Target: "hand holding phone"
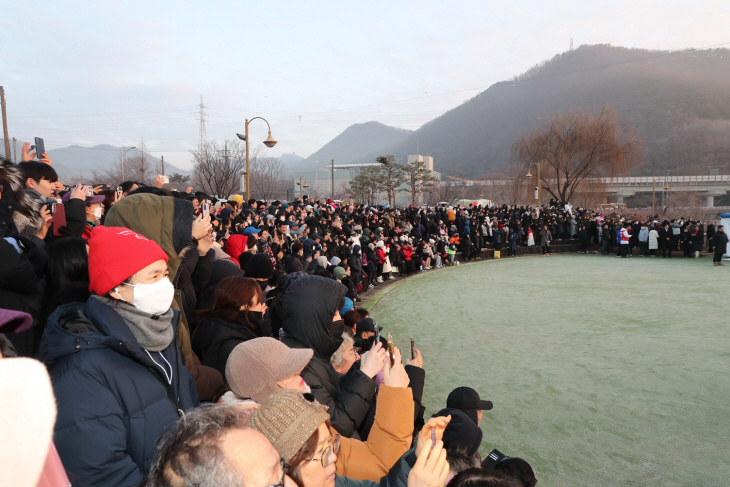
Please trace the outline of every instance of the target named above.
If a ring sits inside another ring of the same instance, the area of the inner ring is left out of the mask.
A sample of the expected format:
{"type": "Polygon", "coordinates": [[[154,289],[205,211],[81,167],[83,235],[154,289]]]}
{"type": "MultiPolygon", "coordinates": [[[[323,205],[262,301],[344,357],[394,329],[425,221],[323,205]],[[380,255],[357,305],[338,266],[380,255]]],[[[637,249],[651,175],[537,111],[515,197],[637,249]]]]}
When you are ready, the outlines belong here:
{"type": "Polygon", "coordinates": [[[35,138],[35,145],[31,148],[34,148],[36,157],[40,160],[45,152],[44,140],[42,138],[36,137],[35,138]]]}

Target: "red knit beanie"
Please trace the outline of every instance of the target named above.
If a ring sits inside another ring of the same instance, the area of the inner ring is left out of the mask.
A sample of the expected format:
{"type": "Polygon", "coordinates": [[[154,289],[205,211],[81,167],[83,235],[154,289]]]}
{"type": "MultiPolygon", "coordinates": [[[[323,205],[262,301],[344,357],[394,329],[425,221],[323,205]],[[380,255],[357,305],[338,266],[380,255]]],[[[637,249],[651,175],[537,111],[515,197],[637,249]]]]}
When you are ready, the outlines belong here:
{"type": "Polygon", "coordinates": [[[161,260],[168,262],[168,256],[157,243],[125,227],[111,227],[97,226],[92,231],[88,241],[89,249],[88,263],[90,282],[89,291],[102,297],[125,280],[152,263],[161,260]]]}

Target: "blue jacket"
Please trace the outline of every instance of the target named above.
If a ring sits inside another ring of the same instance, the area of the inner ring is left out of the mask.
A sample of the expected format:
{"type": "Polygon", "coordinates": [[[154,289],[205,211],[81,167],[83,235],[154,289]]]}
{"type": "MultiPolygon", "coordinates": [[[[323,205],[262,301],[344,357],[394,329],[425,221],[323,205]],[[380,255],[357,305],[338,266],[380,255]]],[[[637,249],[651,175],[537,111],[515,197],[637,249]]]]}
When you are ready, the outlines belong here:
{"type": "MultiPolygon", "coordinates": [[[[156,449],[156,441],[166,428],[179,418],[178,409],[185,411],[199,404],[193,380],[183,361],[183,356],[175,340],[161,353],[174,369],[170,386],[161,370],[140,346],[124,321],[112,308],[92,297],[85,303],[74,303],[59,307],[51,316],[40,343],[39,358],[48,368],[57,402],[58,413],[55,426],[54,441],[62,461],[70,477],[90,486],[133,486],[144,480],[150,468],[156,449]]],[[[176,337],[179,315],[175,311],[173,326],[176,337]]],[[[162,361],[159,353],[152,353],[158,362],[162,361]]]]}

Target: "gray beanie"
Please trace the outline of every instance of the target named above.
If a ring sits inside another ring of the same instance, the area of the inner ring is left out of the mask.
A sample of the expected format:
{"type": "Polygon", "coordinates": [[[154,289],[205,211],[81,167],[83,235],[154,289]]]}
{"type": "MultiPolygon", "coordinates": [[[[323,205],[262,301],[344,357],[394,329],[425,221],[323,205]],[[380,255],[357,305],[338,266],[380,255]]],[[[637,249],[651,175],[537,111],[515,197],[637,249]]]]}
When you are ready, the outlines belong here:
{"type": "Polygon", "coordinates": [[[319,426],[330,419],[326,406],[319,403],[315,400],[311,401],[307,400],[300,391],[286,389],[278,392],[269,397],[249,418],[247,425],[265,435],[288,464],[292,460],[307,441],[317,430],[319,426]]]}
{"type": "Polygon", "coordinates": [[[313,356],[313,351],[309,349],[292,349],[276,339],[269,337],[260,337],[240,343],[231,352],[226,364],[226,379],[233,393],[240,398],[250,398],[259,403],[280,389],[276,382],[290,377],[304,369],[313,356]]]}

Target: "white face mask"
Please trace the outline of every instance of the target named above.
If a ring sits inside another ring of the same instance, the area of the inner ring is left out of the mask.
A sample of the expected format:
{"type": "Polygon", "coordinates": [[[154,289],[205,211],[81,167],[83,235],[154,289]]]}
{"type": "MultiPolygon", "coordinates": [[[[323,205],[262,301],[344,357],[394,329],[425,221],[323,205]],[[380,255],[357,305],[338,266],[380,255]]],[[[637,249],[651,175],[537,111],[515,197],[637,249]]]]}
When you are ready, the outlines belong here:
{"type": "Polygon", "coordinates": [[[102,216],[102,207],[98,207],[94,209],[94,215],[97,220],[100,220],[102,216]]]}
{"type": "Polygon", "coordinates": [[[133,285],[129,284],[124,284],[133,287],[133,305],[141,311],[153,315],[161,315],[168,311],[174,298],[174,287],[169,279],[166,277],[152,284],[138,283],[133,285]]]}

